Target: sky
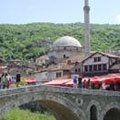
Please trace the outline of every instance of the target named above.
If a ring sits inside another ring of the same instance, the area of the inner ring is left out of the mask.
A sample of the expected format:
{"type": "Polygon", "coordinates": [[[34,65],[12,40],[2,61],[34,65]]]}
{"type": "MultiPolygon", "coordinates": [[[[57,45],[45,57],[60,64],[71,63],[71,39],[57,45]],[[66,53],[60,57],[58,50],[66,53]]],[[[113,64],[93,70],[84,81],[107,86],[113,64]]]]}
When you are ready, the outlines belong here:
{"type": "MultiPolygon", "coordinates": [[[[84,16],[83,12],[84,0],[0,0],[0,24],[6,23],[9,24],[23,24],[39,22],[43,22],[60,23],[68,23],[83,22],[84,20],[83,16],[84,16]]],[[[90,8],[90,21],[91,23],[104,24],[120,24],[120,0],[89,0],[90,8]]]]}

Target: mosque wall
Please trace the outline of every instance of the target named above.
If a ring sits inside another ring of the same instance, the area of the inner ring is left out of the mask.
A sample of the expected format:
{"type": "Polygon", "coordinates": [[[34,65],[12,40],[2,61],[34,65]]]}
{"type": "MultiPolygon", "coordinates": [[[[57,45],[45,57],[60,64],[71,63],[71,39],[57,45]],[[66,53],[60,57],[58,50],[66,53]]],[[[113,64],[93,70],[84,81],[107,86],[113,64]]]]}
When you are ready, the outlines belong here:
{"type": "Polygon", "coordinates": [[[49,53],[48,56],[50,56],[48,57],[53,56],[58,59],[63,59],[68,58],[76,54],[77,53],[79,53],[79,51],[75,50],[68,50],[70,51],[66,50],[63,50],[59,51],[54,51],[49,53]]]}

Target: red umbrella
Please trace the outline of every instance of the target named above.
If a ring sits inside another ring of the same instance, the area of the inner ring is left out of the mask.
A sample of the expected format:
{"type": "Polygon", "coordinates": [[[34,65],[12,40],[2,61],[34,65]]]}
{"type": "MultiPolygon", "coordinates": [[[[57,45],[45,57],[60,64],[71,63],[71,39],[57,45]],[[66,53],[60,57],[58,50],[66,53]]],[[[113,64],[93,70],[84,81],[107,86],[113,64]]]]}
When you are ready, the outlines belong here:
{"type": "Polygon", "coordinates": [[[115,79],[113,78],[107,77],[109,78],[103,78],[103,81],[102,82],[108,85],[111,85],[116,83],[115,79]]]}
{"type": "Polygon", "coordinates": [[[116,77],[115,79],[114,77],[114,81],[117,83],[120,83],[120,77],[116,77]]]}
{"type": "Polygon", "coordinates": [[[97,76],[94,77],[90,80],[91,84],[99,85],[103,82],[101,82],[101,78],[97,76]]]}
{"type": "Polygon", "coordinates": [[[27,83],[30,84],[36,84],[37,81],[34,79],[29,79],[24,81],[27,83]]]}
{"type": "Polygon", "coordinates": [[[115,83],[116,83],[120,82],[120,76],[116,75],[117,74],[114,74],[110,75],[110,79],[111,77],[115,83]]]}

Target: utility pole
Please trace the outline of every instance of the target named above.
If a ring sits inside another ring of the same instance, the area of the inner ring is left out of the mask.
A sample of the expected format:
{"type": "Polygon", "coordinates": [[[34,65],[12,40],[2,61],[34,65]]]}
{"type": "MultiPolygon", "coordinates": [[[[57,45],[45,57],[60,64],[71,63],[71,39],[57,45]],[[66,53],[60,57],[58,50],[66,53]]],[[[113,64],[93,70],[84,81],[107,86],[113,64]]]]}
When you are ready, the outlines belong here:
{"type": "Polygon", "coordinates": [[[84,36],[85,42],[84,40],[85,44],[85,56],[89,56],[91,51],[90,37],[90,19],[89,15],[90,9],[88,0],[84,0],[84,9],[83,7],[84,13],[84,36]]]}

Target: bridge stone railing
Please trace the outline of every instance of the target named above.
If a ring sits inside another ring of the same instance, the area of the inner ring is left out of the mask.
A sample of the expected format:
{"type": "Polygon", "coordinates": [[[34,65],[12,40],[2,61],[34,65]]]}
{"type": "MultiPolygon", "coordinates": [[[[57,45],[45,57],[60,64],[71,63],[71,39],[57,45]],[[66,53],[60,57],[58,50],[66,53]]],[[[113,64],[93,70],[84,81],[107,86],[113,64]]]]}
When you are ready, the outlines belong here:
{"type": "Polygon", "coordinates": [[[93,95],[108,96],[114,96],[118,97],[116,96],[120,97],[120,91],[111,91],[99,89],[86,89],[76,88],[60,87],[53,86],[39,85],[35,85],[31,86],[28,86],[15,88],[5,89],[1,89],[0,92],[0,96],[5,96],[14,94],[18,94],[23,92],[25,93],[29,92],[46,91],[46,92],[49,91],[47,92],[64,93],[74,94],[89,95],[93,95]]]}

